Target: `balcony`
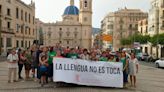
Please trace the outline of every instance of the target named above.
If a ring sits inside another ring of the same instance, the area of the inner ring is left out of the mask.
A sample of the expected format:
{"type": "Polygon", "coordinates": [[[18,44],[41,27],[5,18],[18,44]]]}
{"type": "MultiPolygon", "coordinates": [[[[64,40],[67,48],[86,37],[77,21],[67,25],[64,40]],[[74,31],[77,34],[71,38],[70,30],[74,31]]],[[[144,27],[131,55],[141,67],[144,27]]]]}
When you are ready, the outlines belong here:
{"type": "Polygon", "coordinates": [[[2,31],[1,29],[2,33],[10,34],[14,34],[14,30],[10,28],[8,28],[2,27],[2,31]]]}
{"type": "Polygon", "coordinates": [[[7,20],[12,20],[12,19],[11,15],[6,15],[4,18],[7,20]]]}

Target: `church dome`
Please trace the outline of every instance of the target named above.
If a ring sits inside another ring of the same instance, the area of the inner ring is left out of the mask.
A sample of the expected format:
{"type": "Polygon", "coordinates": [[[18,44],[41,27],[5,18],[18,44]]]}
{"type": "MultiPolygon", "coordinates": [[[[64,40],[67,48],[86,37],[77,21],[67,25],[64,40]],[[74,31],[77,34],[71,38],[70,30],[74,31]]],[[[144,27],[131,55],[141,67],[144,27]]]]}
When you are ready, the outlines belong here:
{"type": "Polygon", "coordinates": [[[79,15],[79,10],[76,6],[72,5],[70,6],[69,6],[65,9],[64,14],[65,15],[79,15]]]}

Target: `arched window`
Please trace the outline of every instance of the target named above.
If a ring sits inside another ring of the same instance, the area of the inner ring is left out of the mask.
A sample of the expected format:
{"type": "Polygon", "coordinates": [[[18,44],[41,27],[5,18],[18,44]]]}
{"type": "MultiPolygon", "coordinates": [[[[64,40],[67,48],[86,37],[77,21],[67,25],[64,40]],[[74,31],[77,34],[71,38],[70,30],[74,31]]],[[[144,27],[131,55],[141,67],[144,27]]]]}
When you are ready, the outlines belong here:
{"type": "Polygon", "coordinates": [[[84,6],[87,7],[87,1],[84,1],[84,6]]]}

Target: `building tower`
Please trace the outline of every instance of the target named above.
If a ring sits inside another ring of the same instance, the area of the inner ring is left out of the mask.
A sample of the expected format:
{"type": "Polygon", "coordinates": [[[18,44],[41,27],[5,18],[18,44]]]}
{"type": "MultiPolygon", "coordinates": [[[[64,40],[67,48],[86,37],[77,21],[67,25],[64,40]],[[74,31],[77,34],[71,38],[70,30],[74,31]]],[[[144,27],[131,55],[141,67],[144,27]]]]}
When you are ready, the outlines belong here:
{"type": "Polygon", "coordinates": [[[74,4],[74,0],[70,0],[70,5],[73,6],[74,4]]]}
{"type": "Polygon", "coordinates": [[[92,34],[92,0],[80,0],[80,10],[79,17],[79,21],[82,25],[82,44],[83,48],[89,48],[87,49],[91,48],[91,40],[92,36],[91,38],[92,34]]]}
{"type": "Polygon", "coordinates": [[[79,22],[84,25],[92,25],[92,0],[80,0],[80,11],[79,18],[79,22]]]}

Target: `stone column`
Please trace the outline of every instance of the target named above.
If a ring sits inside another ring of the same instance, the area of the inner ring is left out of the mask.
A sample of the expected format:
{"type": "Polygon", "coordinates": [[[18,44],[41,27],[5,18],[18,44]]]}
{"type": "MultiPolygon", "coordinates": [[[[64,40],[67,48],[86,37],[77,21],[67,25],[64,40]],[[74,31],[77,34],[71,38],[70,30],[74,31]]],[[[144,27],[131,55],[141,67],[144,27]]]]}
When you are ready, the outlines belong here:
{"type": "Polygon", "coordinates": [[[4,44],[3,49],[4,47],[3,54],[1,55],[6,56],[7,52],[7,41],[6,43],[7,39],[6,35],[4,35],[3,40],[3,46],[4,44]]]}

